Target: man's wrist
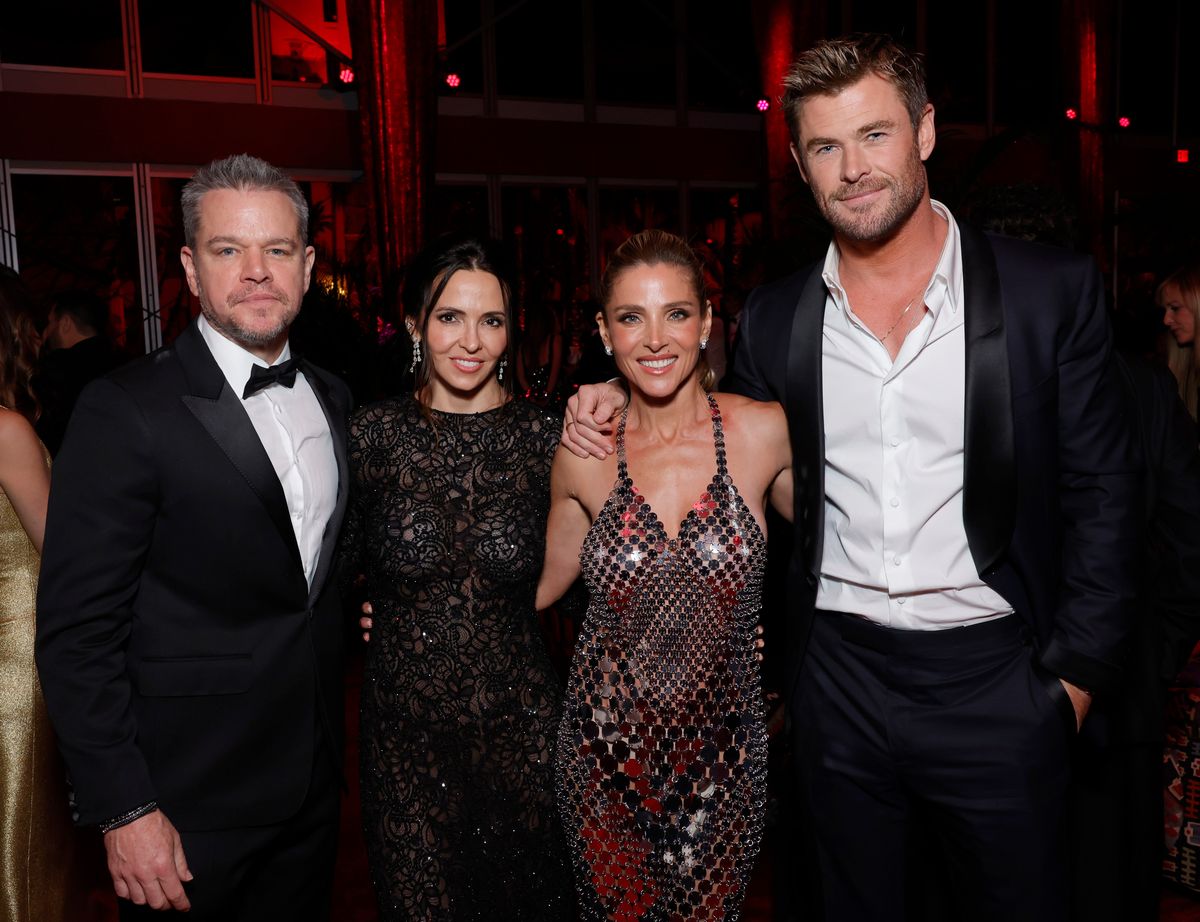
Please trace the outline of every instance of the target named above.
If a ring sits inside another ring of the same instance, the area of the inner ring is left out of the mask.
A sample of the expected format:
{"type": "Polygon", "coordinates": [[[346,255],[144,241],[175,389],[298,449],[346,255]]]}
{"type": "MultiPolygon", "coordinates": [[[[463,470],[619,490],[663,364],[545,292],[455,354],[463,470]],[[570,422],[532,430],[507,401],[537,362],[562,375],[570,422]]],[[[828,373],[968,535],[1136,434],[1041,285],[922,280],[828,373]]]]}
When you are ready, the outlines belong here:
{"type": "Polygon", "coordinates": [[[99,824],[100,833],[105,834],[113,830],[129,824],[157,810],[158,806],[156,801],[150,801],[120,815],[112,818],[99,824]]]}

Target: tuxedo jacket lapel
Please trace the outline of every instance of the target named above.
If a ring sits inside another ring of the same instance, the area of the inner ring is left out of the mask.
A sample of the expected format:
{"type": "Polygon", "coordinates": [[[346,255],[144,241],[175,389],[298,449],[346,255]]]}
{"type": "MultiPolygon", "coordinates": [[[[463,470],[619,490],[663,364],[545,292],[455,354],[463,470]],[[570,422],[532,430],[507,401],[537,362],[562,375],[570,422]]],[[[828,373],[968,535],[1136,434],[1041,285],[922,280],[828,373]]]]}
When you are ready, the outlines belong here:
{"type": "Polygon", "coordinates": [[[303,367],[305,377],[316,395],[327,420],[332,438],[338,476],[335,506],[326,526],[317,565],[310,588],[310,605],[322,590],[331,568],[337,545],[337,539],[348,501],[349,475],[346,426],[349,409],[336,397],[322,377],[308,367],[303,367]]]}
{"type": "Polygon", "coordinates": [[[815,268],[805,282],[792,317],[787,369],[787,411],[793,455],[793,465],[796,476],[794,514],[806,571],[814,582],[819,577],[823,534],[824,504],[824,469],[825,439],[823,417],[822,359],[822,335],[826,290],[819,268],[815,268]]]}
{"type": "Polygon", "coordinates": [[[283,490],[273,466],[239,398],[233,393],[199,333],[194,323],[176,341],[174,348],[185,369],[193,393],[182,395],[182,402],[206,430],[262,502],[270,519],[289,548],[297,567],[302,565],[283,490]]]}
{"type": "Polygon", "coordinates": [[[971,227],[959,225],[964,277],[965,377],[964,486],[963,514],[968,543],[979,574],[986,578],[1007,549],[1013,531],[1016,503],[1015,463],[1010,370],[1005,327],[1003,298],[994,253],[986,237],[971,227]]]}

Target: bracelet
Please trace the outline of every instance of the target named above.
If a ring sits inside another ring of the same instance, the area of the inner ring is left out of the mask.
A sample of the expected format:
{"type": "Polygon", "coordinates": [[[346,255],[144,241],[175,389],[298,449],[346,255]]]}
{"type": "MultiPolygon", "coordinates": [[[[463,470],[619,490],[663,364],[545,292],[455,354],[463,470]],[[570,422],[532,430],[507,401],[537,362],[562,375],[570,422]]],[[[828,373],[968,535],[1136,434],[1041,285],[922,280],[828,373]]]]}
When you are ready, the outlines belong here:
{"type": "Polygon", "coordinates": [[[158,809],[157,801],[151,801],[98,825],[102,835],[126,825],[158,809]]]}

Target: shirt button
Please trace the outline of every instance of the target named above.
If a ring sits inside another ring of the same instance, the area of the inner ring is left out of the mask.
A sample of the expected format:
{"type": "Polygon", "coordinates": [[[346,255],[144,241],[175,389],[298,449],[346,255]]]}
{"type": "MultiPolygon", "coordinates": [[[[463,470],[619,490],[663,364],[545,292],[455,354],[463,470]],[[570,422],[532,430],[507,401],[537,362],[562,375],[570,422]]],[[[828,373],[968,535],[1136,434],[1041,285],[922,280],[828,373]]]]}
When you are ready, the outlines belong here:
{"type": "Polygon", "coordinates": [[[890,440],[891,447],[896,447],[899,445],[900,441],[898,438],[894,437],[890,440]]]}
{"type": "Polygon", "coordinates": [[[890,505],[894,508],[900,506],[900,501],[898,497],[893,497],[890,501],[890,505]]]}
{"type": "Polygon", "coordinates": [[[894,566],[900,566],[902,561],[900,556],[895,556],[892,561],[894,566]]]}
{"type": "Polygon", "coordinates": [[[897,604],[902,605],[906,603],[907,599],[906,597],[902,597],[897,600],[897,604]]]}

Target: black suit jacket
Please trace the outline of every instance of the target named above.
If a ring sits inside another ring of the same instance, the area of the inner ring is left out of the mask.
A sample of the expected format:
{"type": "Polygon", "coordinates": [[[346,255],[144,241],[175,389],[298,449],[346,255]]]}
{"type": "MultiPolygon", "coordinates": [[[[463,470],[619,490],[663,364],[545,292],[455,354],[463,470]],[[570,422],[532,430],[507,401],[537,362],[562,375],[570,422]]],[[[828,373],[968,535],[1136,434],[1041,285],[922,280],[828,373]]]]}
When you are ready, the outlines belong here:
{"type": "Polygon", "coordinates": [[[1200,453],[1197,449],[1196,428],[1178,394],[1175,379],[1164,366],[1141,359],[1119,356],[1118,367],[1133,408],[1145,470],[1142,510],[1145,518],[1145,541],[1141,550],[1137,615],[1119,694],[1094,706],[1084,727],[1084,737],[1090,742],[1103,745],[1149,744],[1161,747],[1165,734],[1166,698],[1170,683],[1184,666],[1200,636],[1200,453]]]}
{"type": "Polygon", "coordinates": [[[328,574],[347,497],[346,427],[349,393],[339,380],[309,365],[303,369],[329,421],[340,475],[335,509],[326,530],[312,589],[305,579],[282,487],[248,416],[193,324],[171,345],[92,384],[81,395],[53,473],[38,605],[37,660],[47,703],[73,783],[80,823],[97,823],[154,799],[178,828],[198,830],[268,824],[293,815],[304,799],[320,734],[327,733],[336,754],[342,737],[340,603],[328,574]]]}
{"type": "MultiPolygon", "coordinates": [[[[1112,360],[1099,276],[1090,259],[1050,248],[984,234],[960,224],[964,281],[966,370],[965,390],[964,527],[978,573],[1033,627],[1043,665],[1055,675],[1092,690],[1110,687],[1119,677],[1118,650],[1129,629],[1138,524],[1139,469],[1112,360]]],[[[752,293],[742,313],[728,388],[757,399],[781,401],[788,414],[795,470],[795,546],[789,578],[798,612],[788,619],[787,670],[791,680],[797,674],[811,625],[821,562],[824,514],[824,439],[822,381],[822,330],[826,289],[819,263],[752,293]]]]}

